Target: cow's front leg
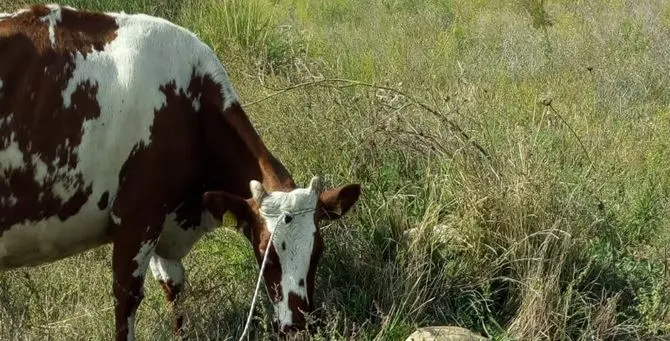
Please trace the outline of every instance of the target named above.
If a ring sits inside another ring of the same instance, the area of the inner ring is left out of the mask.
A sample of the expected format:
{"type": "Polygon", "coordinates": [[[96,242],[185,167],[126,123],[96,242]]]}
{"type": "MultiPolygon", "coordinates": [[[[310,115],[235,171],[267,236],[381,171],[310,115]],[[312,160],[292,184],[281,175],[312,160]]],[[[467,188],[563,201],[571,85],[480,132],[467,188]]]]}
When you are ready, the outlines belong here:
{"type": "Polygon", "coordinates": [[[114,239],[112,264],[113,268],[113,291],[115,298],[116,341],[130,341],[135,339],[134,331],[136,311],[143,298],[144,279],[159,236],[162,229],[162,217],[160,213],[153,216],[140,213],[140,215],[124,214],[113,217],[116,227],[114,239]]]}
{"type": "Polygon", "coordinates": [[[173,314],[173,332],[175,336],[182,336],[183,316],[179,310],[178,303],[181,291],[183,287],[185,279],[185,271],[183,265],[180,260],[172,260],[161,257],[157,255],[153,255],[150,265],[154,278],[159,281],[173,314]]]}

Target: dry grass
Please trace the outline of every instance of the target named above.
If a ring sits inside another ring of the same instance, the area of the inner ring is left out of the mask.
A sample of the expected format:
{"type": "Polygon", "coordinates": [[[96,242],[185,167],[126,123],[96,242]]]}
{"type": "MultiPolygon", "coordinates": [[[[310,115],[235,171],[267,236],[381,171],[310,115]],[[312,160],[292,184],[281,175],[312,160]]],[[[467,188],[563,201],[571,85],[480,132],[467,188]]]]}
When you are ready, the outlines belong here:
{"type": "MultiPolygon", "coordinates": [[[[429,110],[393,90],[326,82],[299,87],[246,108],[262,135],[302,183],[318,172],[331,184],[354,181],[364,183],[364,197],[350,217],[325,228],[326,255],[318,274],[319,332],[313,339],[403,340],[417,325],[458,324],[499,340],[662,340],[670,337],[670,277],[668,270],[670,231],[670,151],[666,137],[670,127],[670,46],[670,5],[656,0],[567,2],[530,0],[476,1],[411,0],[253,1],[244,6],[238,1],[188,0],[178,7],[147,2],[102,0],[83,6],[81,1],[68,1],[76,6],[159,13],[186,25],[214,47],[223,59],[244,102],[249,104],[280,89],[327,78],[346,78],[396,89],[422,102],[429,110]],[[454,128],[455,124],[487,152],[486,158],[454,128]],[[406,235],[413,228],[415,239],[406,235]]],[[[110,339],[112,320],[108,247],[47,266],[0,274],[0,339],[110,339]]],[[[231,339],[240,333],[253,286],[255,268],[245,241],[230,231],[221,230],[206,238],[186,260],[189,281],[185,308],[192,340],[231,339]]],[[[170,339],[165,303],[155,283],[149,279],[138,327],[141,339],[170,339]]],[[[266,339],[269,311],[260,305],[255,338],[266,339]]]]}

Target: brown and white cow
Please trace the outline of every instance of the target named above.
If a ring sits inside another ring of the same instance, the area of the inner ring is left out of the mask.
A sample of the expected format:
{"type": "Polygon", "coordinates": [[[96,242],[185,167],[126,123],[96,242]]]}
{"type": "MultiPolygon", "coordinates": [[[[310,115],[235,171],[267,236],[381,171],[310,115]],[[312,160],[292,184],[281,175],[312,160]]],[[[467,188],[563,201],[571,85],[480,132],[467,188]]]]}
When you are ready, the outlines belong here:
{"type": "MultiPolygon", "coordinates": [[[[117,341],[134,339],[134,316],[141,299],[147,267],[160,282],[170,302],[175,304],[185,279],[181,260],[204,233],[219,225],[224,212],[235,213],[240,228],[251,242],[257,261],[261,260],[271,231],[277,227],[263,278],[282,332],[305,327],[303,312],[312,311],[315,271],[324,245],[318,227],[319,220],[339,218],[351,208],[361,193],[357,183],[323,191],[316,176],[307,188],[297,188],[288,171],[267,149],[241,107],[224,68],[212,50],[189,31],[160,18],[143,15],[86,12],[56,5],[37,5],[17,12],[0,15],[0,269],[12,269],[55,261],[107,243],[113,243],[112,265],[117,341]]],[[[181,330],[181,316],[175,315],[175,333],[181,330]]]]}

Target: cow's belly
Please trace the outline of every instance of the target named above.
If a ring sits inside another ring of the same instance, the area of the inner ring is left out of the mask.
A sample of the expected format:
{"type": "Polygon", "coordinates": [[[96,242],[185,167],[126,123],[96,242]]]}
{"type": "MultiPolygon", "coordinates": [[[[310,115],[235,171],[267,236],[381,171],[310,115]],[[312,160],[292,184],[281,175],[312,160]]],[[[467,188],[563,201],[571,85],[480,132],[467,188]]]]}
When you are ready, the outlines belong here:
{"type": "Polygon", "coordinates": [[[63,221],[56,215],[43,220],[16,224],[9,229],[0,234],[0,269],[9,269],[27,266],[34,266],[58,260],[102,245],[111,241],[108,231],[109,227],[109,210],[101,210],[91,196],[78,212],[63,221]]]}

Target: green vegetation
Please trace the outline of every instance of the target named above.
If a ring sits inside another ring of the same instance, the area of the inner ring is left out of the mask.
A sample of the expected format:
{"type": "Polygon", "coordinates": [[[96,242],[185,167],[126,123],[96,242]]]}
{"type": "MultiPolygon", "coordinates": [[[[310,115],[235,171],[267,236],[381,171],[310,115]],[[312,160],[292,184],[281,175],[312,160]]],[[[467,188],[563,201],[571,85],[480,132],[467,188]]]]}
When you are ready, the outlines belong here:
{"type": "MultiPolygon", "coordinates": [[[[404,93],[341,82],[323,82],[296,88],[246,108],[267,144],[304,185],[317,172],[330,184],[358,181],[364,185],[364,196],[347,218],[324,228],[327,251],[318,273],[319,331],[314,340],[402,340],[419,325],[456,324],[500,340],[661,340],[670,338],[670,138],[670,48],[670,3],[659,1],[451,0],[274,0],[185,0],[75,0],[66,2],[76,7],[162,15],[194,31],[217,51],[227,68],[244,103],[250,103],[283,88],[322,79],[345,78],[396,89],[404,93]]],[[[0,274],[0,340],[110,340],[113,330],[109,246],[50,265],[0,274]]],[[[189,280],[184,305],[191,340],[226,339],[240,334],[252,294],[256,271],[247,242],[231,230],[221,229],[206,237],[185,261],[189,280]]],[[[139,312],[138,331],[142,340],[171,340],[169,316],[158,284],[147,279],[147,296],[139,312]]],[[[258,306],[255,337],[268,338],[270,309],[258,306]]]]}

